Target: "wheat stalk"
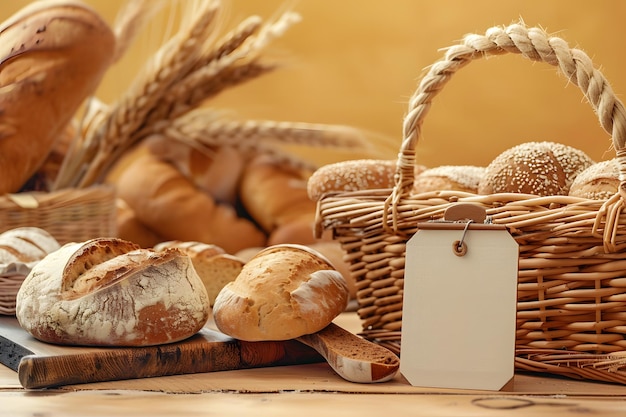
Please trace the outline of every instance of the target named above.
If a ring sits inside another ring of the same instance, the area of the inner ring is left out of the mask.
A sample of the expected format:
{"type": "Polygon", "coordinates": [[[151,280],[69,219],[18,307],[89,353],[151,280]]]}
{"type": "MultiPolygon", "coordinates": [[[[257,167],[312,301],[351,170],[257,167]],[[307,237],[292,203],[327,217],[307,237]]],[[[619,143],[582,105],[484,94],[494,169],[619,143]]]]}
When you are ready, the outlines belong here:
{"type": "MultiPolygon", "coordinates": [[[[77,183],[57,182],[56,186],[60,188],[73,186],[82,187],[92,184],[97,181],[102,173],[111,164],[110,155],[119,154],[130,147],[129,138],[144,122],[146,116],[154,105],[184,73],[195,64],[212,30],[214,21],[219,9],[219,1],[208,1],[203,3],[196,15],[196,19],[189,25],[189,29],[180,31],[158,50],[145,67],[143,73],[137,78],[128,91],[108,112],[101,122],[85,133],[84,147],[94,151],[85,153],[83,162],[88,165],[82,176],[72,175],[77,183]]],[[[71,176],[59,175],[67,178],[71,176]]]]}
{"type": "MultiPolygon", "coordinates": [[[[154,108],[146,120],[145,127],[150,129],[151,125],[161,123],[175,118],[198,105],[202,102],[229,86],[238,84],[267,72],[274,68],[268,65],[261,70],[260,65],[251,62],[247,65],[241,63],[237,72],[228,70],[228,66],[221,65],[216,72],[212,67],[209,71],[205,67],[229,54],[238,48],[244,41],[257,32],[262,23],[261,19],[257,16],[252,16],[245,20],[234,30],[228,33],[213,49],[209,49],[190,70],[188,74],[178,83],[170,93],[162,98],[160,102],[155,104],[154,108]]],[[[138,135],[150,134],[151,129],[138,135]]]]}
{"type": "Polygon", "coordinates": [[[214,111],[208,108],[199,108],[168,124],[158,133],[200,149],[207,149],[222,146],[230,146],[239,149],[242,153],[271,155],[279,163],[299,168],[314,169],[315,165],[287,151],[282,146],[291,144],[304,145],[318,148],[322,147],[352,149],[356,148],[361,150],[370,147],[361,131],[344,126],[336,126],[297,122],[257,121],[249,120],[242,121],[234,120],[227,120],[223,115],[217,116],[214,111]]]}

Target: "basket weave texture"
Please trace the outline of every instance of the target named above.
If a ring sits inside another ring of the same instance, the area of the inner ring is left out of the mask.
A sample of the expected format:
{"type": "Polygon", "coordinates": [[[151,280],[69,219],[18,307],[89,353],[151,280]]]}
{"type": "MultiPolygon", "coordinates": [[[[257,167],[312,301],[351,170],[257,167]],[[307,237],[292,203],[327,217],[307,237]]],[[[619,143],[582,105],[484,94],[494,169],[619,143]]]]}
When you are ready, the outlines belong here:
{"type": "Polygon", "coordinates": [[[317,231],[331,230],[335,240],[340,242],[357,284],[358,313],[362,321],[363,336],[401,354],[402,303],[403,291],[406,242],[416,233],[418,222],[441,219],[446,208],[458,202],[474,203],[483,207],[493,223],[506,225],[519,246],[519,264],[516,343],[516,370],[551,373],[581,379],[626,383],[626,216],[623,212],[626,196],[626,149],[626,111],[601,73],[595,69],[589,57],[582,50],[570,48],[564,40],[550,36],[541,29],[516,24],[505,27],[494,27],[481,34],[466,35],[459,44],[447,49],[443,58],[429,68],[409,102],[409,109],[403,125],[404,136],[398,155],[395,186],[391,189],[339,192],[325,195],[318,203],[317,231]],[[566,196],[539,196],[523,194],[504,194],[480,195],[445,190],[421,194],[412,194],[416,145],[421,133],[421,127],[434,98],[456,72],[476,58],[512,53],[557,67],[571,83],[578,86],[598,116],[602,127],[611,135],[619,163],[622,183],[619,193],[607,200],[590,200],[566,196]]]}
{"type": "MultiPolygon", "coordinates": [[[[48,232],[62,245],[69,242],[79,242],[98,237],[116,237],[116,210],[115,199],[116,195],[114,187],[106,185],[99,185],[85,188],[76,188],[47,192],[28,192],[0,196],[0,233],[20,227],[38,227],[48,232]]],[[[0,314],[11,315],[15,313],[15,303],[17,293],[25,277],[24,273],[14,271],[9,274],[0,274],[0,314]]]]}

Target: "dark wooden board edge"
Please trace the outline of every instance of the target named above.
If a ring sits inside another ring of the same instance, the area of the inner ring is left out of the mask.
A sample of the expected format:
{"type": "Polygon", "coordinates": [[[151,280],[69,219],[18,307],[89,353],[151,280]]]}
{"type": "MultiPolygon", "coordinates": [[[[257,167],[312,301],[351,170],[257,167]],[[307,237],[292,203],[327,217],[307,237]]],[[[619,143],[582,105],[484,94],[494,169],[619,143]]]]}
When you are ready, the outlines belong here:
{"type": "Polygon", "coordinates": [[[96,353],[77,349],[77,353],[70,353],[62,355],[38,355],[23,346],[0,335],[1,352],[0,362],[17,372],[20,383],[27,389],[50,388],[65,385],[96,382],[221,371],[314,363],[323,362],[324,358],[315,350],[295,340],[285,341],[247,342],[234,339],[205,328],[201,332],[182,342],[156,346],[133,348],[124,347],[101,349],[96,353]],[[208,340],[204,335],[215,336],[215,340],[208,340]]]}

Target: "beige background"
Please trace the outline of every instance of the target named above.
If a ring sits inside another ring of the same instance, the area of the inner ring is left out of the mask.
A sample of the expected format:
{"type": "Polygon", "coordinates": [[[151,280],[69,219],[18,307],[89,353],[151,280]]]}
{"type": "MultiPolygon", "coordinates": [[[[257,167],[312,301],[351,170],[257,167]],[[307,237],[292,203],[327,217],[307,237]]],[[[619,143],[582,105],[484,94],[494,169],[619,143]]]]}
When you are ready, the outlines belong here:
{"type": "MultiPolygon", "coordinates": [[[[345,124],[369,130],[379,146],[377,157],[394,158],[401,140],[401,126],[408,98],[415,88],[420,71],[442,56],[439,49],[454,44],[467,32],[482,32],[494,25],[506,25],[523,19],[527,25],[538,25],[586,51],[610,81],[621,98],[626,90],[624,51],[626,2],[615,0],[592,2],[585,0],[527,0],[523,1],[477,0],[386,0],[234,0],[225,2],[228,11],[223,20],[228,28],[252,14],[269,18],[285,7],[292,7],[304,18],[272,46],[267,56],[284,61],[283,69],[223,94],[208,104],[233,111],[244,118],[345,124]]],[[[475,62],[463,69],[437,98],[424,126],[424,136],[418,146],[418,160],[426,165],[453,164],[486,164],[498,153],[514,144],[529,140],[553,140],[579,147],[598,160],[613,157],[609,136],[600,128],[596,117],[578,89],[547,64],[534,64],[516,55],[475,62]]],[[[108,72],[98,94],[103,101],[112,101],[124,90],[145,59],[168,33],[167,16],[158,16],[120,63],[108,72]]],[[[88,0],[108,21],[112,22],[123,0],[88,0]]],[[[28,1],[13,0],[0,3],[0,17],[6,18],[28,1]]],[[[181,10],[170,7],[170,15],[181,10]]]]}

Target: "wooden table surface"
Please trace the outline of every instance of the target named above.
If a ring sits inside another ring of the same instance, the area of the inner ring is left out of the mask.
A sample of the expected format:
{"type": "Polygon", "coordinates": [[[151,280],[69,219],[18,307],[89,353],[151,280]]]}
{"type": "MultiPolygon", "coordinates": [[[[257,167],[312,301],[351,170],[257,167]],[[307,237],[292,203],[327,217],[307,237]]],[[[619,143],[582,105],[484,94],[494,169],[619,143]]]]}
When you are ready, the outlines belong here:
{"type": "MultiPolygon", "coordinates": [[[[16,373],[0,364],[0,416],[37,416],[53,417],[62,416],[178,416],[213,415],[294,417],[329,412],[334,416],[479,416],[519,415],[524,416],[578,416],[583,415],[626,416],[626,386],[528,374],[516,374],[512,388],[498,392],[457,390],[440,390],[410,386],[401,375],[385,384],[356,384],[347,382],[336,376],[326,363],[186,375],[76,385],[44,390],[24,390],[19,383],[16,373]]],[[[354,332],[359,331],[359,323],[354,313],[346,313],[335,320],[338,324],[354,332]]]]}

